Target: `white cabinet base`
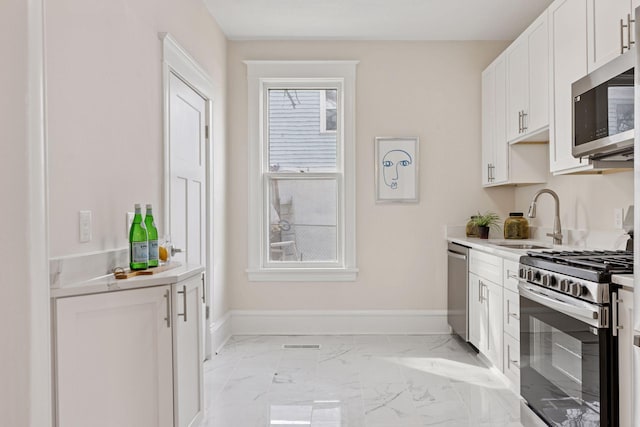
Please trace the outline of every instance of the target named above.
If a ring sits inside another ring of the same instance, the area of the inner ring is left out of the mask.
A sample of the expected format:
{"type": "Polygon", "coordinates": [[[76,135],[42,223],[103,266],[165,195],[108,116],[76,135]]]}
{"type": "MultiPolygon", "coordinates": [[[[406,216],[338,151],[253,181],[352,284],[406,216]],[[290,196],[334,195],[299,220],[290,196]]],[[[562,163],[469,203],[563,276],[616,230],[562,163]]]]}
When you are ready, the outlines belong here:
{"type": "Polygon", "coordinates": [[[169,311],[167,305],[170,300],[169,285],[149,288],[57,299],[55,309],[57,317],[56,328],[57,425],[61,427],[110,427],[114,426],[157,427],[173,427],[172,333],[165,320],[169,311]]]}

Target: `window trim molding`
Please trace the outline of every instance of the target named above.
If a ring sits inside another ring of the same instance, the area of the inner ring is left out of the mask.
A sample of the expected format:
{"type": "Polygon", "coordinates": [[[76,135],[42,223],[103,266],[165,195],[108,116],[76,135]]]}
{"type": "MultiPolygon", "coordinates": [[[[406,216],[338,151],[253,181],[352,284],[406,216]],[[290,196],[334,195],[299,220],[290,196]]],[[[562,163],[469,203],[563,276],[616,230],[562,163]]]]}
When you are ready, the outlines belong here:
{"type": "Polygon", "coordinates": [[[244,61],[247,67],[248,93],[248,264],[247,274],[250,281],[278,282],[283,281],[355,281],[358,270],[356,266],[356,207],[355,180],[356,176],[355,104],[356,66],[360,61],[251,61],[244,61]],[[262,140],[265,124],[260,114],[264,102],[263,89],[265,84],[270,84],[276,81],[301,81],[305,79],[310,80],[337,79],[342,80],[343,101],[342,152],[338,156],[338,169],[343,171],[343,190],[342,199],[338,202],[343,204],[342,226],[344,230],[340,249],[342,256],[338,266],[313,268],[308,264],[303,267],[281,268],[267,267],[264,257],[264,231],[263,219],[264,195],[262,183],[262,168],[265,158],[264,144],[262,140]]]}

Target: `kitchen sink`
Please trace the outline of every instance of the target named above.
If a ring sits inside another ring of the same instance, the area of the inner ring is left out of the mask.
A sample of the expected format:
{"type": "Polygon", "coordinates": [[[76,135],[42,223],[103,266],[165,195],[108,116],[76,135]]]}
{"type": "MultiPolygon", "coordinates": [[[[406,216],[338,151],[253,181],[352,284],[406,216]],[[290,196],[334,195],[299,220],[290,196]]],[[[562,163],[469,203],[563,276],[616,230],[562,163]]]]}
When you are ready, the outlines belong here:
{"type": "Polygon", "coordinates": [[[552,249],[551,247],[547,246],[543,246],[535,244],[527,243],[496,243],[497,246],[513,249],[552,249]]]}

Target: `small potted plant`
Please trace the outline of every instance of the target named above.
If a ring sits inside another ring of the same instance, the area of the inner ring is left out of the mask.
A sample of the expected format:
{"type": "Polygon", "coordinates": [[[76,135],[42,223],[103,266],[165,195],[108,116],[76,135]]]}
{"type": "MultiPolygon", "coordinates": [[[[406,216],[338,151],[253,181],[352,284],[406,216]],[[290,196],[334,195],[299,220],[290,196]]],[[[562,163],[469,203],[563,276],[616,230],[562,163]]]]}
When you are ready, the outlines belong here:
{"type": "Polygon", "coordinates": [[[473,219],[473,223],[478,229],[479,237],[483,239],[488,239],[489,232],[490,228],[500,229],[499,222],[500,222],[500,218],[496,213],[492,212],[488,212],[481,214],[478,212],[477,216],[473,219]]]}

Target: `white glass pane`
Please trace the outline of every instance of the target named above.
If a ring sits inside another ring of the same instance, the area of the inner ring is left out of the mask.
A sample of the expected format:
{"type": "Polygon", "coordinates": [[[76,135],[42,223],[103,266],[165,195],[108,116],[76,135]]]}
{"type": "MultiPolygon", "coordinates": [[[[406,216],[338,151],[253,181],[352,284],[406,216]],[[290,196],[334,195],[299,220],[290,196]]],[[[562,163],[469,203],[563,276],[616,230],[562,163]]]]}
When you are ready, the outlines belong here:
{"type": "Polygon", "coordinates": [[[297,262],[336,262],[337,258],[337,182],[333,179],[296,180],[292,179],[271,179],[269,183],[269,245],[268,252],[270,261],[297,262]]]}
{"type": "MultiPolygon", "coordinates": [[[[335,171],[337,155],[337,136],[335,132],[328,133],[322,129],[327,125],[336,127],[338,116],[334,94],[333,100],[328,97],[327,102],[323,102],[321,90],[315,89],[269,89],[268,94],[268,149],[269,167],[271,171],[288,172],[302,172],[335,171]],[[333,103],[330,107],[323,112],[323,104],[328,106],[333,103]],[[329,122],[323,126],[321,120],[329,122]]],[[[338,92],[335,90],[330,90],[326,92],[338,92]]]]}

